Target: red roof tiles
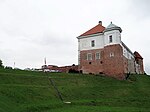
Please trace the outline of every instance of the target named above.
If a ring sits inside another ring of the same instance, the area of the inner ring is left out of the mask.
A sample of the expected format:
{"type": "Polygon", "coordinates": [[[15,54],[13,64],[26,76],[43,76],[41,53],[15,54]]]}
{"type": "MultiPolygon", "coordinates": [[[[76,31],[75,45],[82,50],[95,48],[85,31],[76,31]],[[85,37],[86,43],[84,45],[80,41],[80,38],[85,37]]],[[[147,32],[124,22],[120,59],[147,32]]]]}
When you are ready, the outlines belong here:
{"type": "Polygon", "coordinates": [[[135,58],[143,59],[141,55],[136,51],[134,52],[135,58]]]}
{"type": "Polygon", "coordinates": [[[102,33],[105,29],[105,27],[100,24],[97,25],[91,29],[80,35],[79,38],[81,36],[85,36],[98,33],[102,33]]]}

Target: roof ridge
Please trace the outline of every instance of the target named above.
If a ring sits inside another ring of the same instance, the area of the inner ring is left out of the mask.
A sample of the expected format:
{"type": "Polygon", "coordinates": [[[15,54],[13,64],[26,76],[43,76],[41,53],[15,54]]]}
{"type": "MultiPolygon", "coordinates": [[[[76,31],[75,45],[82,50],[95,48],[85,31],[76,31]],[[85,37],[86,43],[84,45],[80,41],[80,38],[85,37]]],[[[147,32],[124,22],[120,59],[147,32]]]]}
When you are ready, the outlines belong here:
{"type": "Polygon", "coordinates": [[[85,36],[98,33],[102,33],[105,29],[105,27],[100,24],[99,24],[95,26],[89,30],[79,36],[79,37],[84,36],[85,36]]]}

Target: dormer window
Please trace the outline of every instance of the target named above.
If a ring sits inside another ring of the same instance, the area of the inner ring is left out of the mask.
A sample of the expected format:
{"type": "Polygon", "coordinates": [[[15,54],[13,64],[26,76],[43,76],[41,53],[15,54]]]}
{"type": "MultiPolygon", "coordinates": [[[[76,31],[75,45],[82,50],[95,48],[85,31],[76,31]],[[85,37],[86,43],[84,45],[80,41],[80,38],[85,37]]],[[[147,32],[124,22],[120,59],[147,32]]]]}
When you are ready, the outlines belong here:
{"type": "Polygon", "coordinates": [[[112,37],[112,35],[110,35],[109,38],[109,43],[112,43],[113,42],[112,37]]]}
{"type": "Polygon", "coordinates": [[[91,42],[91,46],[94,47],[95,47],[95,41],[93,39],[91,42]]]}

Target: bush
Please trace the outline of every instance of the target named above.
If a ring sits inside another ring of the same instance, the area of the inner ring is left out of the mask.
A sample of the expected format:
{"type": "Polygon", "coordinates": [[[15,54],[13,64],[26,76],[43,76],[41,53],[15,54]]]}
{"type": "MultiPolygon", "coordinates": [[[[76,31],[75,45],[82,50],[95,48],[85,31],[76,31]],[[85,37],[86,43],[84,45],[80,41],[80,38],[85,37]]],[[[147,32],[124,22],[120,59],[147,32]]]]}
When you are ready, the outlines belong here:
{"type": "Polygon", "coordinates": [[[6,66],[5,69],[14,69],[12,67],[6,66]]]}
{"type": "Polygon", "coordinates": [[[129,78],[129,80],[134,81],[138,80],[137,79],[135,75],[131,74],[129,78]]]}
{"type": "Polygon", "coordinates": [[[1,59],[0,62],[0,68],[4,68],[4,67],[1,59]]]}
{"type": "Polygon", "coordinates": [[[79,71],[73,69],[69,69],[69,73],[79,73],[79,71]]]}

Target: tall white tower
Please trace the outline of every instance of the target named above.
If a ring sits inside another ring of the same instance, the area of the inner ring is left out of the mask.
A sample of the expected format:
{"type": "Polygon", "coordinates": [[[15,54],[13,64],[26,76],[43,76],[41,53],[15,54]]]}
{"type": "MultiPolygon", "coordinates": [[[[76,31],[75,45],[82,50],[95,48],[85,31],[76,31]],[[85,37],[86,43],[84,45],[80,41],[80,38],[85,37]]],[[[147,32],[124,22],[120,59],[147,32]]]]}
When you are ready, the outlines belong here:
{"type": "Polygon", "coordinates": [[[122,29],[119,27],[115,25],[111,22],[106,28],[104,31],[104,46],[106,46],[116,44],[120,44],[121,42],[121,35],[122,29]]]}

